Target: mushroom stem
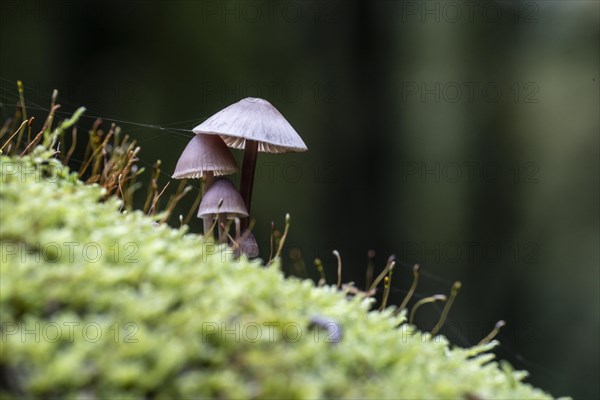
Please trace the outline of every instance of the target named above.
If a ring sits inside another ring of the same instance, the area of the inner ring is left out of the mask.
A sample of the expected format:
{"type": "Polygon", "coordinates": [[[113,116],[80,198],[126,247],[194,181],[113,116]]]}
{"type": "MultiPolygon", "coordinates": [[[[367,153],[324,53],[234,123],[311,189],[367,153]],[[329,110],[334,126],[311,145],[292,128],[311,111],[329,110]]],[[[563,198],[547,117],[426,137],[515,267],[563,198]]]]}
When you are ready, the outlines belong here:
{"type": "MultiPolygon", "coordinates": [[[[202,181],[202,196],[203,198],[206,193],[208,189],[212,184],[214,179],[214,175],[213,171],[206,171],[204,174],[204,178],[202,181]]],[[[203,229],[205,236],[209,232],[212,225],[212,218],[208,217],[204,217],[203,220],[203,229]]]]}
{"type": "MultiPolygon", "coordinates": [[[[258,148],[258,142],[256,141],[246,139],[245,148],[241,174],[240,191],[248,212],[250,215],[250,207],[256,163],[258,148]]],[[[249,217],[242,219],[242,230],[247,229],[249,222],[249,217]]]]}
{"type": "Polygon", "coordinates": [[[235,240],[238,241],[240,240],[241,235],[240,218],[235,218],[234,223],[235,221],[236,235],[235,240]]]}
{"type": "Polygon", "coordinates": [[[227,243],[228,238],[226,229],[227,225],[227,216],[224,214],[219,214],[218,216],[218,220],[217,224],[219,228],[219,239],[220,243],[227,243]]]}

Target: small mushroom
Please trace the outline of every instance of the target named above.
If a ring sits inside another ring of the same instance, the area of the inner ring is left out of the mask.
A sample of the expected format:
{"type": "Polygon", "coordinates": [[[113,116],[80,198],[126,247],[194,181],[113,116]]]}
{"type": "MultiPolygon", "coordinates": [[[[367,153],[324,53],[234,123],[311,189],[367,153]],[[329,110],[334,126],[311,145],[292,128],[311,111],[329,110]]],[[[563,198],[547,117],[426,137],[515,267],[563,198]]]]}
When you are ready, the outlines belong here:
{"type": "Polygon", "coordinates": [[[243,253],[249,258],[253,258],[258,257],[259,251],[258,244],[255,237],[251,232],[247,231],[240,239],[239,245],[241,253],[243,253]]]}
{"type": "Polygon", "coordinates": [[[220,243],[227,243],[227,235],[224,228],[221,227],[221,223],[225,224],[228,219],[243,218],[248,217],[248,213],[240,193],[236,190],[233,184],[227,179],[222,177],[214,180],[213,184],[207,190],[200,204],[198,212],[198,217],[212,221],[218,216],[219,234],[220,243]]]}
{"type": "MultiPolygon", "coordinates": [[[[247,97],[229,106],[215,114],[193,129],[193,132],[211,135],[219,135],[230,148],[245,149],[241,176],[240,191],[248,212],[250,209],[251,199],[256,161],[258,152],[278,153],[291,152],[302,152],[308,149],[298,134],[278,110],[265,99],[247,97]]],[[[243,219],[243,228],[247,228],[248,220],[243,219]]]]}
{"type": "MultiPolygon", "coordinates": [[[[239,169],[233,156],[222,139],[218,136],[197,134],[190,141],[184,150],[177,163],[174,173],[172,177],[176,179],[201,178],[203,180],[202,191],[203,197],[213,181],[213,176],[218,176],[232,174],[238,171],[239,169]]],[[[210,219],[204,219],[204,233],[207,234],[211,224],[210,219]]]]}

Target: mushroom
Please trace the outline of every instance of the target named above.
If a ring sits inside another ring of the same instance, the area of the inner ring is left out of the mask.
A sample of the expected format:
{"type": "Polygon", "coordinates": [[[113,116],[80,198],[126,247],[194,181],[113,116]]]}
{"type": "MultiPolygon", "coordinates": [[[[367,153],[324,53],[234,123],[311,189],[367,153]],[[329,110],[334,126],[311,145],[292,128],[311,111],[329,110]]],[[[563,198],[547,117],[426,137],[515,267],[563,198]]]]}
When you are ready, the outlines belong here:
{"type": "MultiPolygon", "coordinates": [[[[199,178],[203,180],[202,191],[203,197],[213,181],[213,176],[217,176],[236,173],[239,169],[235,160],[223,140],[219,136],[198,134],[193,137],[184,150],[177,163],[174,173],[172,177],[176,179],[199,178]]],[[[211,224],[210,219],[204,219],[204,233],[207,234],[211,224]]]]}
{"type": "Polygon", "coordinates": [[[218,216],[219,234],[220,243],[227,243],[227,235],[225,230],[221,223],[225,224],[228,219],[243,218],[248,217],[248,213],[240,193],[236,190],[233,184],[226,178],[221,177],[214,180],[213,184],[207,190],[200,204],[198,212],[198,217],[212,221],[218,216]]]}
{"type": "MultiPolygon", "coordinates": [[[[298,134],[278,110],[265,99],[247,97],[227,107],[215,114],[193,129],[193,133],[213,135],[219,135],[229,147],[245,150],[243,160],[240,187],[240,192],[248,211],[250,211],[251,197],[257,156],[257,152],[279,153],[290,152],[302,152],[308,149],[298,134]]],[[[247,228],[248,220],[243,219],[243,228],[247,228]]]]}
{"type": "Polygon", "coordinates": [[[258,244],[254,235],[248,230],[240,239],[239,246],[239,250],[243,253],[249,258],[253,258],[258,257],[259,251],[258,244]]]}

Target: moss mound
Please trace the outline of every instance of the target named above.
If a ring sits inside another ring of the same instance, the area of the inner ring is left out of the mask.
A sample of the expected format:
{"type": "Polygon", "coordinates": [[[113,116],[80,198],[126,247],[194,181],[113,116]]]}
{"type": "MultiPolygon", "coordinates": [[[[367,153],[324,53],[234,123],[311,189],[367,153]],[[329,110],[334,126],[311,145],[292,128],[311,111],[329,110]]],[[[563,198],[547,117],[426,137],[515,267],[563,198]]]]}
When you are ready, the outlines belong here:
{"type": "Polygon", "coordinates": [[[370,312],[368,300],[350,299],[332,287],[316,287],[312,282],[284,278],[277,267],[264,268],[257,262],[236,260],[199,236],[156,224],[140,212],[119,213],[121,203],[114,198],[101,203],[102,191],[97,185],[85,185],[41,148],[28,158],[1,158],[0,214],[1,264],[0,308],[2,328],[0,380],[3,397],[168,398],[199,397],[238,398],[494,398],[543,399],[551,396],[522,382],[526,374],[492,360],[491,344],[468,349],[451,347],[443,337],[430,338],[404,322],[404,314],[393,318],[390,312],[370,312]],[[334,344],[327,329],[310,324],[315,315],[338,322],[342,338],[334,344]]]}

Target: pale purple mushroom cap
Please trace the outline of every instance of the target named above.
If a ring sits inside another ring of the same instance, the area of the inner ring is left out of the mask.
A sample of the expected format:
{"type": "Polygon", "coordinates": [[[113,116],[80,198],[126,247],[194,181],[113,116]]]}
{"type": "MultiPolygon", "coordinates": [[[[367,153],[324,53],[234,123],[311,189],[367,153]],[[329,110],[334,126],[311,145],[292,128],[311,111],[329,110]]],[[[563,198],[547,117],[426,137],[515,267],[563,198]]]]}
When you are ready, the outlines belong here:
{"type": "Polygon", "coordinates": [[[243,200],[240,194],[229,180],[225,178],[217,178],[207,191],[201,201],[198,212],[198,218],[210,217],[214,217],[218,214],[225,215],[228,219],[232,219],[236,217],[243,218],[248,217],[248,213],[243,200]],[[222,198],[222,205],[219,207],[222,198]]]}
{"type": "Polygon", "coordinates": [[[207,172],[211,172],[216,176],[232,174],[238,171],[236,161],[224,142],[219,136],[196,134],[187,145],[179,159],[172,177],[176,179],[195,178],[203,178],[207,172]]]}
{"type": "Polygon", "coordinates": [[[258,245],[254,235],[250,232],[247,232],[244,237],[239,244],[241,251],[249,258],[254,258],[259,256],[259,250],[258,245]]]}
{"type": "Polygon", "coordinates": [[[193,129],[193,132],[211,135],[219,135],[230,148],[244,149],[246,145],[246,140],[253,140],[258,142],[258,151],[271,153],[300,152],[306,151],[307,147],[296,131],[276,108],[270,103],[264,99],[247,97],[229,106],[218,112],[193,129]]]}

